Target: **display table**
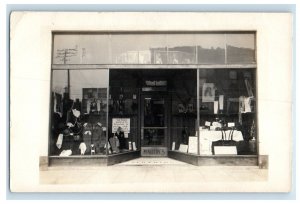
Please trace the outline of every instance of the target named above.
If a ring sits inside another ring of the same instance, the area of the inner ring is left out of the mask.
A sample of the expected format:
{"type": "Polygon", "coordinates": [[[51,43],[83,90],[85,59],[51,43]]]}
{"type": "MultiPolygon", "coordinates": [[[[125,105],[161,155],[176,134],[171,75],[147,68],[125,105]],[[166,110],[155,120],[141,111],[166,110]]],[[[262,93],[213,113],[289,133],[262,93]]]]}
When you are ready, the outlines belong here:
{"type": "MultiPolygon", "coordinates": [[[[222,131],[210,130],[200,130],[200,155],[212,155],[212,148],[211,150],[212,143],[213,141],[217,141],[222,139],[222,131]]],[[[233,132],[232,139],[235,141],[243,141],[243,136],[241,132],[236,130],[233,132]]],[[[226,130],[228,131],[225,131],[226,135],[226,139],[231,139],[229,138],[230,130],[226,130]]]]}

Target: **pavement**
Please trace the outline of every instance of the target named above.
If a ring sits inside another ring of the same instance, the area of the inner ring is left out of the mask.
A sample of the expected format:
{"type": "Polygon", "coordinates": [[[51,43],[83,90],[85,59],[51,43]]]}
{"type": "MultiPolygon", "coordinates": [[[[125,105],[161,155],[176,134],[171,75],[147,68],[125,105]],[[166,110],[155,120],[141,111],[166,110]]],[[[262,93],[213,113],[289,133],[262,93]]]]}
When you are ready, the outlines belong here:
{"type": "Polygon", "coordinates": [[[268,169],[260,169],[256,166],[196,166],[168,158],[139,158],[134,160],[111,166],[91,167],[50,167],[45,171],[40,171],[40,181],[41,191],[66,192],[122,192],[233,192],[250,192],[261,191],[261,188],[254,188],[257,184],[261,185],[268,180],[268,169]]]}

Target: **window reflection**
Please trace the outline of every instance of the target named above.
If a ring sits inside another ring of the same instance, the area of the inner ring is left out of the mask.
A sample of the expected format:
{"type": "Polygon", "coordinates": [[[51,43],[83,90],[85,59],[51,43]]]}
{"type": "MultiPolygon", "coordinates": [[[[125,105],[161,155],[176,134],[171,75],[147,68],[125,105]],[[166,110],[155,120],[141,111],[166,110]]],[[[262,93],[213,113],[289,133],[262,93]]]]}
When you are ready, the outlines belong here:
{"type": "Polygon", "coordinates": [[[255,35],[253,34],[226,34],[227,57],[227,64],[244,63],[255,63],[255,35]]]}
{"type": "Polygon", "coordinates": [[[58,34],[54,35],[53,63],[56,64],[218,64],[255,63],[255,34],[241,33],[232,34],[220,33],[215,34],[213,33],[177,34],[164,34],[154,33],[152,34],[79,34],[58,34]]]}
{"type": "Polygon", "coordinates": [[[110,48],[110,40],[109,35],[101,34],[54,34],[53,60],[53,64],[110,64],[112,63],[109,50],[110,48]]]}
{"type": "Polygon", "coordinates": [[[52,118],[51,146],[50,147],[51,155],[65,156],[80,155],[89,155],[106,154],[106,142],[107,121],[106,117],[107,109],[107,98],[108,70],[53,70],[53,77],[52,100],[53,107],[52,118]],[[63,89],[63,93],[58,91],[63,89]],[[67,84],[69,80],[71,84],[67,84]]]}
{"type": "Polygon", "coordinates": [[[111,36],[111,46],[113,63],[120,64],[160,64],[167,63],[166,58],[164,61],[164,52],[166,52],[166,34],[123,34],[119,35],[115,34],[111,36]]]}
{"type": "Polygon", "coordinates": [[[256,101],[255,97],[256,93],[255,84],[256,82],[255,69],[200,69],[200,76],[199,80],[200,84],[200,99],[200,129],[200,154],[204,155],[219,154],[214,150],[219,148],[228,149],[221,154],[240,154],[238,155],[256,154],[256,101]],[[229,150],[229,147],[224,148],[224,146],[229,146],[233,149],[229,150]]]}

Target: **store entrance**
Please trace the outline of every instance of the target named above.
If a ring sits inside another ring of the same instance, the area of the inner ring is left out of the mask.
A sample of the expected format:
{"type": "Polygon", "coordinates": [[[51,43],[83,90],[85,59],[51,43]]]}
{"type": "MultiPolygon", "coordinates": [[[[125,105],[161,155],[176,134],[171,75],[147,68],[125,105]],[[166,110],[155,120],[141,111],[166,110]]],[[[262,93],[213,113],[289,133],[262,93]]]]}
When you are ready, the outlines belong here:
{"type": "Polygon", "coordinates": [[[168,124],[168,99],[167,94],[161,93],[157,93],[153,92],[153,93],[142,94],[141,97],[141,152],[141,156],[167,156],[168,124]]]}
{"type": "Polygon", "coordinates": [[[129,133],[124,134],[128,146],[123,150],[137,150],[141,156],[146,156],[157,157],[168,156],[170,150],[179,150],[181,144],[186,146],[188,142],[188,137],[196,134],[197,105],[197,71],[193,69],[114,69],[110,70],[109,83],[109,103],[108,126],[109,135],[113,135],[113,121],[117,124],[116,120],[122,122],[122,125],[126,124],[130,125],[129,133]]]}

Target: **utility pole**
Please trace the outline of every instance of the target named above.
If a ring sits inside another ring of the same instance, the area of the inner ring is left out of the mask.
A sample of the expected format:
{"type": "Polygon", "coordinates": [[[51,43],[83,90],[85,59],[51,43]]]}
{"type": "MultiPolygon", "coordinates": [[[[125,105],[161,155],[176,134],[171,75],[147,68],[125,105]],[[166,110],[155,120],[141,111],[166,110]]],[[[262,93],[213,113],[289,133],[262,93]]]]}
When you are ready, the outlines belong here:
{"type": "Polygon", "coordinates": [[[64,63],[62,64],[68,64],[66,63],[70,61],[72,57],[76,57],[78,53],[78,46],[74,47],[76,48],[71,48],[57,49],[56,52],[56,58],[60,61],[64,63]]]}

